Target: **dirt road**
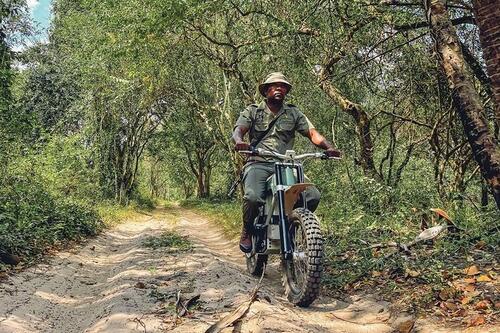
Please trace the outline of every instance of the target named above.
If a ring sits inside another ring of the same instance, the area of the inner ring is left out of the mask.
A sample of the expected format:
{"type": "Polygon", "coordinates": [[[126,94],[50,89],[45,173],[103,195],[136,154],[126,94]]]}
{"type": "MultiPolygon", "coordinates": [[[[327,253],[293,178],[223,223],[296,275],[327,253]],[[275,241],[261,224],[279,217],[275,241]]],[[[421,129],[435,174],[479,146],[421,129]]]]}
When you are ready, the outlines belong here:
{"type": "MultiPolygon", "coordinates": [[[[179,209],[155,210],[152,216],[146,216],[123,223],[71,251],[59,253],[47,263],[38,265],[10,277],[7,282],[0,283],[0,333],[45,332],[189,332],[204,332],[208,327],[247,299],[257,280],[245,273],[244,260],[235,243],[227,240],[217,227],[201,216],[189,211],[179,209]],[[193,251],[173,253],[163,248],[154,250],[143,246],[145,238],[173,229],[188,237],[194,244],[193,251]],[[179,291],[184,299],[200,294],[200,299],[190,316],[175,320],[173,306],[179,291]]],[[[369,295],[355,295],[342,300],[321,298],[308,309],[294,308],[283,298],[278,265],[274,263],[269,267],[257,300],[243,319],[234,327],[227,328],[222,332],[398,332],[411,327],[414,318],[406,314],[391,312],[390,304],[373,298],[369,295]]],[[[428,320],[418,319],[411,332],[452,332],[461,330],[434,326],[428,320]]],[[[495,332],[485,328],[483,332],[495,332]]]]}

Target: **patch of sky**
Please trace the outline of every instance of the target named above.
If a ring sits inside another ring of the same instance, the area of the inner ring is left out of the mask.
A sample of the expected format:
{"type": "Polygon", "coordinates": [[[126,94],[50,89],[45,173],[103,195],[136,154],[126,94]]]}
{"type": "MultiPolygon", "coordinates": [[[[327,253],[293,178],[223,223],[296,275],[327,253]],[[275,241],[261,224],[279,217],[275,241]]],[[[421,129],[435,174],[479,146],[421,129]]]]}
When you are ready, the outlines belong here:
{"type": "Polygon", "coordinates": [[[48,38],[48,31],[52,17],[51,9],[52,5],[52,0],[27,0],[26,2],[29,13],[29,17],[31,22],[30,26],[32,27],[31,32],[28,36],[23,37],[17,34],[12,37],[12,51],[19,52],[30,46],[39,42],[47,42],[48,38]]]}
{"type": "Polygon", "coordinates": [[[50,25],[51,15],[51,8],[52,0],[28,0],[27,3],[30,11],[30,15],[32,19],[37,32],[34,37],[38,41],[43,41],[47,39],[48,33],[48,29],[50,25]]]}

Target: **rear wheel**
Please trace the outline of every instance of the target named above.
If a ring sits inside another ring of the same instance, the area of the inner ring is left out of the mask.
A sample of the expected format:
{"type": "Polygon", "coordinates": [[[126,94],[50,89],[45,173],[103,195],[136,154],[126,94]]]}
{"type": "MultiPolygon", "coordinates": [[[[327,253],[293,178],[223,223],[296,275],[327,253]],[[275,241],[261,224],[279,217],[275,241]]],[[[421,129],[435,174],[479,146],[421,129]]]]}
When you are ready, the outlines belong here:
{"type": "Polygon", "coordinates": [[[261,276],[268,259],[268,255],[260,254],[253,252],[252,253],[244,254],[246,255],[246,259],[247,269],[249,273],[255,276],[261,276]]]}
{"type": "Polygon", "coordinates": [[[289,224],[289,232],[293,254],[292,258],[283,262],[283,283],[288,300],[294,304],[303,307],[309,306],[319,295],[321,275],[323,268],[322,264],[323,258],[323,239],[318,219],[313,213],[306,209],[300,208],[294,210],[288,218],[289,224]]]}

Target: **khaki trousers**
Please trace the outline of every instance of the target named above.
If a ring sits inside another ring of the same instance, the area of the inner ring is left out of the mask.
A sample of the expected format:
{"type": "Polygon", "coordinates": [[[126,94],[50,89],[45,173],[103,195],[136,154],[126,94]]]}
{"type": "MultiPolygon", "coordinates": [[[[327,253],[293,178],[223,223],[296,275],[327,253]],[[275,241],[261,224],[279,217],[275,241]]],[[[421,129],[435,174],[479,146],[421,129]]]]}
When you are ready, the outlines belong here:
{"type": "MultiPolygon", "coordinates": [[[[266,187],[266,182],[269,177],[274,174],[274,163],[270,162],[255,162],[245,167],[243,179],[244,188],[243,205],[243,221],[246,226],[251,227],[255,218],[257,217],[259,207],[265,203],[266,187]]],[[[316,187],[309,187],[302,193],[305,193],[306,205],[309,210],[313,212],[315,211],[319,203],[321,195],[316,187]]],[[[301,200],[299,200],[296,205],[298,207],[302,206],[301,200]]]]}

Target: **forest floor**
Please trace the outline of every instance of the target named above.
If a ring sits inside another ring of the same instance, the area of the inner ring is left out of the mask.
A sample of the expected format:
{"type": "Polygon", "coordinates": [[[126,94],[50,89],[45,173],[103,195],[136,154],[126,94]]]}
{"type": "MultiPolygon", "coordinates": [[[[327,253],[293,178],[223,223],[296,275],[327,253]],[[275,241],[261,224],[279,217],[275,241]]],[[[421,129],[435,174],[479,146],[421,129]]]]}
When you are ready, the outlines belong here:
{"type": "MultiPolygon", "coordinates": [[[[41,332],[205,332],[210,326],[248,300],[258,280],[246,273],[245,262],[234,241],[228,240],[217,226],[199,214],[180,208],[156,209],[152,214],[125,221],[84,244],[78,245],[67,251],[58,252],[44,263],[4,276],[0,284],[0,333],[41,332]],[[196,300],[183,317],[177,316],[176,303],[192,299],[196,300]],[[170,232],[178,233],[186,238],[175,239],[170,232]]],[[[271,262],[256,299],[242,318],[221,332],[493,332],[499,332],[499,326],[484,326],[467,328],[451,327],[435,318],[419,317],[400,311],[390,303],[366,292],[348,295],[340,299],[322,296],[310,308],[304,309],[291,306],[283,296],[278,262],[271,262]]]]}

